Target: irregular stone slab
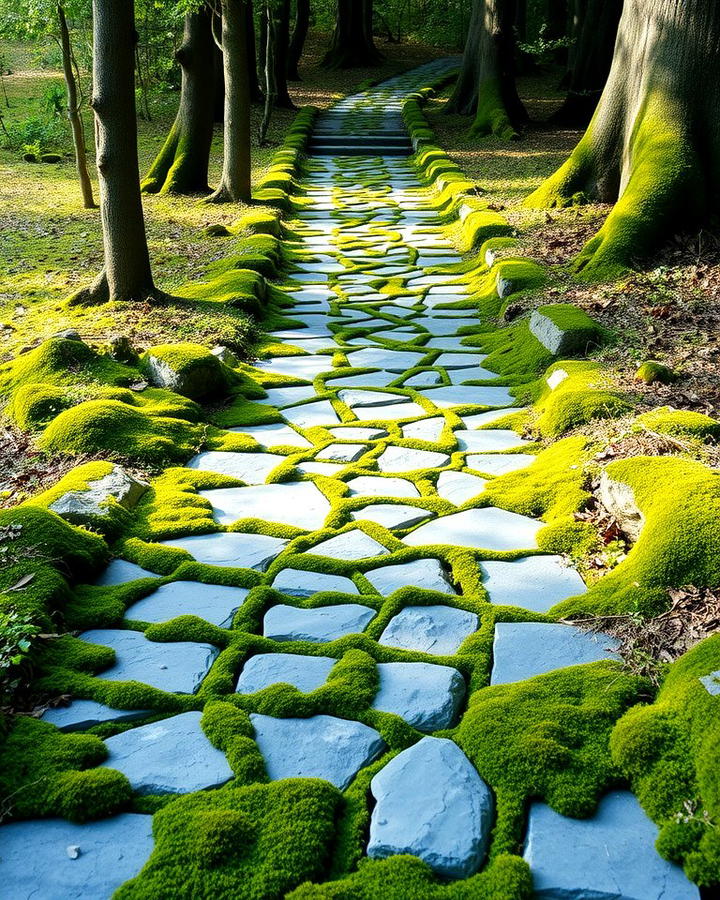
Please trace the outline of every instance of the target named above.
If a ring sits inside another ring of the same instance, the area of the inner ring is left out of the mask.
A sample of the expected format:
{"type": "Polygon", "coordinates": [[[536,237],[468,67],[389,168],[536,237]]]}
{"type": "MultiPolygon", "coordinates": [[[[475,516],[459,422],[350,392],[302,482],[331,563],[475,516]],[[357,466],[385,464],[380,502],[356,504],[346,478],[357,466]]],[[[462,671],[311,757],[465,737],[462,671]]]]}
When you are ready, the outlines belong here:
{"type": "Polygon", "coordinates": [[[177,581],[160,586],[156,591],[133,604],[126,610],[124,618],[143,622],[162,623],[181,615],[194,615],[220,627],[230,627],[234,616],[248,595],[249,590],[243,588],[201,583],[193,581],[177,581]]]}
{"type": "Polygon", "coordinates": [[[574,626],[542,623],[497,623],[495,627],[491,684],[502,684],[520,681],[561,668],[611,659],[620,660],[620,656],[616,651],[618,644],[616,640],[606,634],[585,632],[574,626]]]}
{"type": "Polygon", "coordinates": [[[620,526],[623,532],[634,541],[638,539],[645,523],[645,518],[638,506],[631,486],[611,477],[606,470],[602,470],[598,490],[598,496],[603,505],[609,510],[620,526]]]}
{"type": "Polygon", "coordinates": [[[297,427],[304,428],[319,426],[339,424],[341,420],[328,400],[323,400],[284,409],[282,414],[285,419],[297,427]]]}
{"type": "Polygon", "coordinates": [[[289,387],[282,387],[265,390],[267,395],[265,402],[278,408],[282,408],[309,399],[315,395],[314,387],[310,386],[291,386],[289,387]]]}
{"type": "Polygon", "coordinates": [[[323,541],[305,552],[314,555],[318,555],[341,560],[356,560],[385,555],[389,553],[387,548],[361,530],[356,528],[323,541]]]}
{"type": "Polygon", "coordinates": [[[397,421],[410,418],[415,418],[426,414],[426,410],[418,404],[413,402],[392,404],[388,406],[382,406],[367,408],[357,408],[353,411],[356,417],[361,421],[397,421]]]}
{"type": "Polygon", "coordinates": [[[529,329],[538,341],[551,353],[566,358],[577,354],[586,355],[589,348],[600,345],[603,338],[602,328],[581,310],[571,304],[554,304],[533,310],[529,323],[529,329]]]}
{"type": "Polygon", "coordinates": [[[151,713],[147,710],[117,710],[96,701],[79,699],[72,701],[69,705],[51,708],[44,711],[41,717],[43,721],[54,725],[60,730],[66,732],[85,730],[98,724],[108,722],[128,722],[143,718],[151,713]]]}
{"type": "MultiPolygon", "coordinates": [[[[477,369],[483,361],[487,358],[487,354],[481,354],[476,351],[472,352],[444,352],[435,360],[434,365],[450,370],[469,368],[477,369]]],[[[497,378],[497,373],[489,373],[488,378],[497,378]]]]}
{"type": "Polygon", "coordinates": [[[526,468],[534,462],[536,458],[533,454],[499,454],[485,453],[483,454],[468,454],[466,458],[467,466],[488,475],[499,476],[526,468]]]}
{"type": "Polygon", "coordinates": [[[477,353],[477,351],[462,344],[463,336],[442,336],[440,337],[432,337],[425,346],[429,349],[435,349],[456,352],[464,349],[471,353],[477,353]]]}
{"type": "Polygon", "coordinates": [[[364,374],[361,374],[329,379],[325,383],[327,388],[347,387],[351,388],[358,387],[385,387],[398,378],[397,374],[390,372],[381,371],[364,374]]]}
{"type": "Polygon", "coordinates": [[[427,733],[454,726],[465,695],[465,682],[460,672],[456,668],[421,662],[412,663],[393,662],[377,664],[380,686],[372,705],[372,709],[397,715],[419,730],[427,733]]]}
{"type": "Polygon", "coordinates": [[[530,808],[524,858],[531,867],[535,896],[545,898],[590,898],[602,900],[699,900],[700,893],[697,887],[688,880],[680,867],[661,858],[654,848],[659,829],[645,814],[634,795],[626,791],[612,791],[601,800],[593,817],[580,820],[562,816],[543,803],[533,803],[530,808]]]}
{"type": "Polygon", "coordinates": [[[99,586],[113,586],[126,583],[144,578],[158,578],[159,576],[131,562],[121,559],[113,559],[94,583],[99,586]]]}
{"type": "Polygon", "coordinates": [[[286,457],[269,453],[246,453],[218,451],[209,451],[198,454],[187,463],[188,468],[198,470],[219,473],[238,479],[250,485],[263,484],[272,470],[286,461],[286,457]]]}
{"type": "Polygon", "coordinates": [[[303,693],[310,693],[325,684],[330,673],[337,660],[329,657],[307,656],[296,654],[270,653],[259,653],[249,658],[244,665],[236,686],[236,692],[247,694],[255,693],[275,684],[281,683],[290,684],[303,693]]]}
{"type": "Polygon", "coordinates": [[[586,586],[578,572],[567,565],[561,556],[548,555],[522,558],[511,561],[482,561],[481,566],[484,576],[483,585],[489,594],[490,602],[499,605],[512,605],[543,613],[562,600],[586,592],[586,586]]]}
{"type": "Polygon", "coordinates": [[[351,496],[370,497],[376,496],[381,497],[415,498],[421,495],[413,483],[403,478],[372,476],[358,476],[346,482],[351,496]]]}
{"type": "Polygon", "coordinates": [[[225,533],[217,533],[205,535],[195,535],[162,541],[162,545],[173,547],[187,551],[196,561],[204,564],[222,567],[237,567],[265,571],[269,565],[288,544],[287,540],[259,534],[225,533]]]}
{"type": "Polygon", "coordinates": [[[353,462],[360,458],[367,450],[367,444],[357,444],[353,443],[349,444],[336,443],[328,446],[318,453],[316,457],[317,460],[335,460],[347,462],[353,462]]]}
{"type": "Polygon", "coordinates": [[[397,528],[408,528],[423,521],[435,514],[425,509],[404,504],[392,503],[380,503],[366,506],[351,513],[351,517],[355,520],[371,521],[390,530],[397,528]]]}
{"type": "Polygon", "coordinates": [[[228,525],[245,518],[253,518],[290,525],[308,531],[316,530],[322,526],[330,510],[330,503],[313,482],[286,482],[282,483],[236,488],[223,488],[198,492],[212,504],[214,517],[218,523],[228,525]]]}
{"type": "Polygon", "coordinates": [[[705,676],[701,676],[699,679],[710,695],[715,696],[720,695],[720,670],[711,673],[705,676]]]}
{"type": "Polygon", "coordinates": [[[280,719],[252,713],[250,717],[255,733],[255,740],[265,761],[266,770],[271,781],[287,778],[319,778],[328,781],[340,790],[347,788],[359,770],[378,758],[387,746],[376,730],[360,723],[325,715],[318,715],[304,719],[294,718],[280,719]]]}
{"type": "Polygon", "coordinates": [[[287,594],[300,597],[308,597],[320,591],[334,591],[349,594],[358,594],[359,590],[351,579],[342,576],[313,572],[291,568],[281,570],[274,578],[272,585],[275,589],[287,594]]]}
{"type": "Polygon", "coordinates": [[[152,816],[130,813],[123,814],[79,825],[59,819],[32,820],[10,823],[0,827],[2,854],[0,858],[0,877],[6,897],[16,900],[68,900],[72,898],[109,898],[125,882],[139,873],[153,850],[152,816]],[[69,848],[78,848],[76,858],[70,857],[69,848]]]}
{"type": "Polygon", "coordinates": [[[445,419],[442,417],[432,417],[434,418],[425,419],[402,426],[402,433],[404,438],[420,440],[434,443],[440,440],[443,429],[445,425],[445,419]]]}
{"type": "Polygon", "coordinates": [[[343,464],[334,462],[314,461],[306,461],[295,464],[295,468],[303,474],[320,475],[335,477],[342,470],[347,467],[343,464]]]}
{"type": "Polygon", "coordinates": [[[433,369],[419,372],[405,380],[403,384],[404,387],[411,387],[415,388],[432,386],[441,383],[441,374],[433,369]]]}
{"type": "Polygon", "coordinates": [[[463,385],[473,383],[479,381],[486,381],[498,378],[497,374],[476,366],[477,367],[459,368],[453,369],[448,371],[448,376],[452,385],[463,385]]]}
{"type": "Polygon", "coordinates": [[[461,505],[481,493],[487,484],[487,480],[466,472],[452,471],[442,471],[438,478],[436,489],[439,496],[457,505],[461,505]]]}
{"type": "Polygon", "coordinates": [[[132,509],[147,490],[149,485],[131,475],[119,466],[115,465],[108,474],[98,479],[87,482],[87,489],[70,491],[61,496],[50,505],[49,509],[71,523],[80,525],[89,524],[108,517],[110,511],[109,504],[113,501],[128,510],[132,509]]]}
{"type": "Polygon", "coordinates": [[[510,429],[490,429],[486,430],[458,430],[454,432],[460,451],[478,451],[482,453],[492,453],[507,450],[532,443],[522,438],[514,431],[510,429]]]}
{"type": "Polygon", "coordinates": [[[355,426],[343,426],[329,429],[334,436],[343,440],[374,440],[387,436],[387,431],[383,429],[378,428],[355,426]]]}
{"type": "Polygon", "coordinates": [[[347,389],[339,391],[338,396],[341,401],[353,409],[357,407],[374,407],[388,405],[405,402],[408,400],[407,396],[381,391],[371,391],[359,389],[347,389]]]}
{"type": "Polygon", "coordinates": [[[142,795],[153,794],[186,793],[221,786],[234,776],[224,754],[210,743],[199,724],[203,714],[199,711],[190,711],[117,734],[105,740],[109,755],[101,766],[121,771],[127,778],[135,791],[142,795]]]}
{"type": "Polygon", "coordinates": [[[378,467],[381,472],[407,472],[444,466],[449,463],[450,458],[447,454],[431,451],[389,445],[377,459],[378,467]]]}
{"type": "Polygon", "coordinates": [[[379,348],[368,348],[347,354],[348,362],[351,366],[361,368],[380,368],[389,372],[402,373],[408,369],[418,365],[424,354],[420,352],[406,351],[401,351],[379,348]]]}
{"type": "Polygon", "coordinates": [[[232,432],[247,434],[264,447],[276,447],[283,446],[301,448],[308,448],[313,446],[311,442],[292,428],[284,423],[279,423],[261,426],[246,426],[227,429],[232,432]]]}
{"type": "Polygon", "coordinates": [[[430,388],[423,392],[423,396],[439,408],[451,408],[457,406],[477,405],[482,406],[507,406],[513,402],[513,398],[507,387],[494,387],[452,385],[434,388],[430,388]]]}
{"type": "Polygon", "coordinates": [[[96,676],[100,679],[114,681],[137,681],[165,691],[183,694],[195,694],[219,652],[218,648],[206,643],[184,642],[156,642],[148,640],[142,632],[113,629],[96,629],[80,633],[80,640],[109,647],[115,651],[116,656],[114,664],[96,676]]]}
{"type": "Polygon", "coordinates": [[[448,579],[440,562],[433,558],[426,558],[410,562],[384,566],[365,572],[365,576],[379,593],[386,596],[401,588],[409,586],[419,587],[425,590],[432,590],[455,594],[456,591],[448,579]]]}
{"type": "MultiPolygon", "coordinates": [[[[434,336],[441,336],[456,335],[460,328],[479,325],[479,320],[475,318],[450,317],[446,318],[435,316],[423,316],[414,320],[414,324],[418,325],[425,328],[434,336]]],[[[491,374],[490,377],[497,377],[497,374],[491,374]]]]}
{"type": "Polygon", "coordinates": [[[439,656],[455,654],[465,639],[478,629],[478,616],[471,612],[441,605],[429,606],[407,606],[391,619],[380,637],[379,643],[388,646],[417,651],[439,656]]]}
{"type": "Polygon", "coordinates": [[[266,360],[259,360],[254,364],[255,368],[309,381],[312,381],[315,377],[328,371],[332,368],[332,358],[325,356],[319,356],[308,355],[304,356],[276,357],[266,360]]]}
{"type": "Polygon", "coordinates": [[[460,417],[466,429],[470,430],[486,426],[495,422],[509,415],[523,412],[527,408],[515,408],[511,407],[494,410],[484,412],[460,417]]]}
{"type": "Polygon", "coordinates": [[[448,739],[426,737],[391,760],[371,781],[371,790],[376,802],[371,819],[367,856],[380,859],[399,854],[410,854],[419,857],[439,875],[449,878],[466,878],[478,870],[485,856],[494,817],[494,803],[491,791],[456,744],[448,739]]]}
{"type": "Polygon", "coordinates": [[[419,546],[437,544],[452,545],[499,551],[516,550],[537,547],[536,537],[538,532],[545,524],[526,517],[492,507],[480,509],[469,509],[440,518],[421,526],[402,539],[408,546],[419,546]]]}
{"type": "Polygon", "coordinates": [[[377,612],[368,606],[352,603],[344,604],[305,609],[282,604],[271,607],[266,613],[264,618],[263,633],[265,637],[279,641],[303,640],[318,643],[330,642],[350,634],[361,634],[377,612]]]}

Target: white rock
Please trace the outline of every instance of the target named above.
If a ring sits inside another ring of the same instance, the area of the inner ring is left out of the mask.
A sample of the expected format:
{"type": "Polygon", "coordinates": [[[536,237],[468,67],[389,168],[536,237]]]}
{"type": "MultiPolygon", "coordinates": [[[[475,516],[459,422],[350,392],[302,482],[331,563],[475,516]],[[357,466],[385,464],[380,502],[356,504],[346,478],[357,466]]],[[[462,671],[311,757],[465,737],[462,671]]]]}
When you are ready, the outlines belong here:
{"type": "Polygon", "coordinates": [[[392,662],[377,664],[380,686],[372,705],[372,709],[397,715],[419,730],[427,733],[451,727],[455,724],[466,690],[464,679],[458,670],[452,667],[420,662],[407,663],[392,662]]]}

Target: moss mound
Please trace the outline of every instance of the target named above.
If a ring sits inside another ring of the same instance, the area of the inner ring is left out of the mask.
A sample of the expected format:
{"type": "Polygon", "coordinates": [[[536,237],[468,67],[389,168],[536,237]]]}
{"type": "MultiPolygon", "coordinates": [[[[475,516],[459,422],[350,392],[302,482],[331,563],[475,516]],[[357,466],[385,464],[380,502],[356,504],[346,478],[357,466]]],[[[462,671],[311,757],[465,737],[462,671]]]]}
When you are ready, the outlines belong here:
{"type": "Polygon", "coordinates": [[[711,438],[715,439],[720,438],[720,422],[703,414],[687,410],[678,410],[667,407],[660,407],[643,414],[635,418],[635,425],[641,428],[665,434],[676,435],[685,435],[703,439],[711,438]]]}
{"type": "Polygon", "coordinates": [[[179,343],[154,346],[148,349],[141,358],[140,367],[144,375],[157,387],[166,388],[194,400],[204,400],[220,396],[226,393],[232,381],[232,373],[206,348],[200,345],[191,343],[179,343]]]}
{"type": "Polygon", "coordinates": [[[536,425],[541,434],[551,437],[558,437],[573,428],[586,424],[594,419],[617,418],[632,409],[630,402],[617,391],[607,386],[600,366],[594,363],[581,361],[564,361],[556,364],[547,369],[543,391],[534,408],[539,414],[536,425]]]}

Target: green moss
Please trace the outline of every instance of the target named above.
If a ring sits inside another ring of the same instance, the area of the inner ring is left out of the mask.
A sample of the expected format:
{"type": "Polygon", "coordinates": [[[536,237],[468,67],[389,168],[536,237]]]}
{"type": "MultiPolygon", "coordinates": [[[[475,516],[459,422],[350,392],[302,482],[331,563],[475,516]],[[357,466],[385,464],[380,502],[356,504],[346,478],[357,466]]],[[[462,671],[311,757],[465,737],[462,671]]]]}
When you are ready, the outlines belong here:
{"type": "Polygon", "coordinates": [[[601,346],[606,340],[609,333],[582,310],[570,303],[546,305],[539,307],[537,311],[552,322],[560,331],[565,332],[561,353],[565,355],[587,355],[589,349],[601,346]]]}
{"type": "Polygon", "coordinates": [[[632,409],[629,401],[618,391],[606,386],[606,378],[601,368],[596,363],[575,361],[555,363],[547,370],[541,395],[534,406],[539,418],[535,423],[539,432],[550,437],[558,437],[571,429],[588,423],[593,420],[618,417],[632,409]],[[552,379],[556,386],[551,388],[547,382],[552,379]]]}
{"type": "Polygon", "coordinates": [[[479,82],[478,91],[478,98],[476,114],[469,133],[475,136],[481,136],[494,135],[504,141],[519,140],[519,135],[512,123],[502,96],[502,91],[499,79],[495,78],[487,78],[479,82]]]}
{"type": "Polygon", "coordinates": [[[21,385],[13,395],[11,413],[14,420],[21,429],[33,431],[45,425],[63,410],[68,408],[73,403],[68,396],[67,391],[55,385],[31,382],[21,385]]]}
{"type": "Polygon", "coordinates": [[[180,297],[193,301],[211,304],[221,304],[260,317],[267,292],[264,276],[255,271],[233,268],[208,279],[183,285],[174,292],[180,297]]]}
{"type": "Polygon", "coordinates": [[[231,371],[221,363],[219,359],[203,346],[191,343],[179,343],[153,346],[141,357],[140,364],[141,371],[151,380],[156,379],[158,370],[162,370],[162,377],[172,384],[172,389],[193,400],[200,400],[218,397],[226,393],[234,378],[231,371]]]}
{"type": "Polygon", "coordinates": [[[660,433],[674,435],[685,435],[703,439],[709,438],[714,439],[720,438],[720,423],[706,415],[688,410],[678,410],[668,407],[659,407],[637,417],[633,423],[636,427],[660,433]]]}
{"type": "Polygon", "coordinates": [[[668,367],[655,361],[645,361],[637,370],[635,374],[635,379],[646,384],[653,384],[657,383],[667,385],[674,383],[678,377],[676,373],[668,367]]]}
{"type": "Polygon", "coordinates": [[[281,242],[278,238],[270,234],[255,234],[238,241],[231,254],[218,260],[208,267],[208,273],[211,277],[233,269],[252,270],[268,278],[276,276],[283,262],[283,255],[281,242]]]}

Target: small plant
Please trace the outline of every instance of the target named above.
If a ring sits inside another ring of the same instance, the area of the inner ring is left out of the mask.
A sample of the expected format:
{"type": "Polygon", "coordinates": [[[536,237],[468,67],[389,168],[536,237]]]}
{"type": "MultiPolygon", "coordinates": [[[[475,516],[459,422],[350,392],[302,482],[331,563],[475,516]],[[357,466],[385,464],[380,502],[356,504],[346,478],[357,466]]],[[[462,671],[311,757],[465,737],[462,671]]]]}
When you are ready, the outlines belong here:
{"type": "Polygon", "coordinates": [[[33,646],[33,640],[40,632],[40,628],[29,621],[27,617],[11,606],[6,611],[0,611],[0,699],[6,700],[17,689],[21,682],[20,667],[27,658],[33,646]]]}
{"type": "Polygon", "coordinates": [[[65,92],[61,84],[57,82],[53,82],[46,90],[44,98],[44,105],[48,115],[52,118],[60,118],[65,114],[66,102],[66,97],[65,92]]]}
{"type": "Polygon", "coordinates": [[[551,39],[547,39],[547,24],[543,24],[536,39],[531,42],[519,42],[518,47],[521,52],[526,54],[533,58],[536,63],[540,65],[546,65],[552,62],[558,50],[566,48],[570,46],[570,39],[566,37],[551,39]]]}
{"type": "Polygon", "coordinates": [[[64,119],[56,117],[48,119],[32,116],[20,121],[7,123],[5,133],[3,137],[3,146],[7,149],[17,151],[24,155],[28,152],[27,147],[41,155],[41,154],[67,148],[68,142],[68,132],[64,119]]]}

